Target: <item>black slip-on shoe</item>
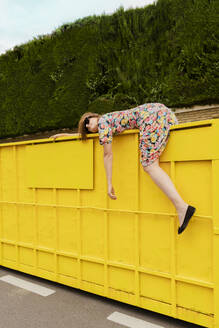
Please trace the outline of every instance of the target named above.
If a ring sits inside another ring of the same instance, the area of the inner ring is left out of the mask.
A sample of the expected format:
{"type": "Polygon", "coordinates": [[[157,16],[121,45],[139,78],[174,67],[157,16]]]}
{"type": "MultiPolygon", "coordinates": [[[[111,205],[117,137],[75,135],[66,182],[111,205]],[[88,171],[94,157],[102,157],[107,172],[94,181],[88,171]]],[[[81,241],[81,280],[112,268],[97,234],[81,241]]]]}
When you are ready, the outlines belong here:
{"type": "Polygon", "coordinates": [[[196,209],[196,208],[193,207],[189,205],[186,212],[184,220],[182,224],[178,229],[178,234],[180,234],[184,231],[188,224],[196,209]]]}

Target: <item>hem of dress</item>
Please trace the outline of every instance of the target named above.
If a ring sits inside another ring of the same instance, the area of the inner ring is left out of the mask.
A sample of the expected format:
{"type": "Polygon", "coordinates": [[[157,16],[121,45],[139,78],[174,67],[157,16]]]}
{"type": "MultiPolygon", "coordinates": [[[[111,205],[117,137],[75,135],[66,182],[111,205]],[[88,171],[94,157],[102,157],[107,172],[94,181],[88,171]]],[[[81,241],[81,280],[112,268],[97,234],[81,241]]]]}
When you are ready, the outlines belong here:
{"type": "MultiPolygon", "coordinates": [[[[156,150],[152,155],[156,157],[154,158],[153,159],[153,160],[148,163],[145,164],[147,165],[143,165],[143,163],[146,161],[141,162],[142,166],[145,167],[149,166],[155,162],[153,161],[156,161],[162,154],[165,149],[169,139],[170,135],[170,129],[169,129],[167,134],[159,146],[158,150],[157,148],[156,150]],[[161,151],[162,146],[163,148],[161,151]],[[157,155],[158,153],[158,157],[157,155]]],[[[149,158],[150,160],[150,157],[149,158]]]]}

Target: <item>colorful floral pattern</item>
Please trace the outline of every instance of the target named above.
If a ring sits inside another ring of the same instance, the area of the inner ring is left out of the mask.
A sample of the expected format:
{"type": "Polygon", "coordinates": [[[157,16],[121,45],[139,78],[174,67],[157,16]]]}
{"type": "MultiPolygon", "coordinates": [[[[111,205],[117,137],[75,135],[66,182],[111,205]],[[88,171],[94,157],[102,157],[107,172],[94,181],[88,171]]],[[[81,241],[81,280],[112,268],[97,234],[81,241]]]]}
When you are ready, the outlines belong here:
{"type": "Polygon", "coordinates": [[[139,129],[140,141],[139,139],[140,157],[140,161],[143,166],[147,166],[153,163],[161,154],[165,148],[170,134],[170,126],[178,124],[178,121],[174,113],[169,108],[162,104],[158,103],[147,103],[134,108],[122,111],[116,111],[102,115],[98,123],[99,141],[100,145],[112,143],[113,136],[122,132],[128,129],[139,129]]]}

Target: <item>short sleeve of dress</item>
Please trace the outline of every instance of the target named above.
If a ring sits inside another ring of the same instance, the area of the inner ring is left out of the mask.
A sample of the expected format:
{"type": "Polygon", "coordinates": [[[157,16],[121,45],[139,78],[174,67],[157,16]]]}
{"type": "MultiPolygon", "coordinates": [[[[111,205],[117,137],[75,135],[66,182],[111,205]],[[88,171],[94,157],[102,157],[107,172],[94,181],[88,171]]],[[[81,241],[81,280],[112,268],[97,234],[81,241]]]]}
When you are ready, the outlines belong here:
{"type": "Polygon", "coordinates": [[[107,144],[113,143],[112,142],[112,128],[110,122],[110,118],[106,115],[108,114],[104,114],[99,120],[98,125],[99,141],[100,145],[107,144]]]}

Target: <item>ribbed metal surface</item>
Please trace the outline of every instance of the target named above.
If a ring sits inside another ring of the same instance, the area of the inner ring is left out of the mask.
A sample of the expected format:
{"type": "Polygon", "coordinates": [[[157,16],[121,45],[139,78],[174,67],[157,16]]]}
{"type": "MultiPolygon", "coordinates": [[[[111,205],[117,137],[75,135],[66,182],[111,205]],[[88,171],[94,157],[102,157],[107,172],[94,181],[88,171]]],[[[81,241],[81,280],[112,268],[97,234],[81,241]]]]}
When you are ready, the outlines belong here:
{"type": "Polygon", "coordinates": [[[196,212],[185,232],[181,235],[177,235],[178,221],[174,206],[147,174],[140,165],[138,145],[138,130],[127,131],[113,140],[113,184],[118,198],[115,202],[107,197],[107,188],[103,160],[103,148],[99,144],[97,135],[90,136],[86,146],[77,137],[63,138],[55,143],[48,139],[6,144],[0,144],[0,265],[41,277],[177,318],[208,327],[219,327],[219,205],[218,201],[219,169],[219,149],[217,145],[219,138],[219,120],[214,120],[181,124],[171,129],[171,137],[160,159],[160,165],[172,179],[184,200],[197,208],[196,212]],[[68,159],[67,150],[71,152],[72,160],[62,162],[62,158],[68,159]],[[59,179],[62,175],[64,182],[59,179]]]}

